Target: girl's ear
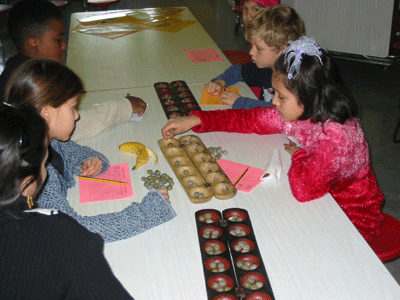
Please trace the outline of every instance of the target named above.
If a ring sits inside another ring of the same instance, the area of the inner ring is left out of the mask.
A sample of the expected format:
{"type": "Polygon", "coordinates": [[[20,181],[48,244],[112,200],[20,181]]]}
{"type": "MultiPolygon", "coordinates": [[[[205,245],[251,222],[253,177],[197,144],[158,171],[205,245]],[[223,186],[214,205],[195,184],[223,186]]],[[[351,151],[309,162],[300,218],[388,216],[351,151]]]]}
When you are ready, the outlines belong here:
{"type": "Polygon", "coordinates": [[[34,192],[36,191],[32,191],[32,188],[30,188],[30,184],[31,184],[34,178],[32,175],[30,175],[23,179],[23,180],[20,185],[20,189],[22,192],[21,194],[26,197],[26,196],[30,196],[34,195],[34,192]]]}
{"type": "Polygon", "coordinates": [[[40,111],[39,113],[45,120],[48,125],[50,123],[53,112],[52,107],[49,105],[45,105],[40,111]]]}

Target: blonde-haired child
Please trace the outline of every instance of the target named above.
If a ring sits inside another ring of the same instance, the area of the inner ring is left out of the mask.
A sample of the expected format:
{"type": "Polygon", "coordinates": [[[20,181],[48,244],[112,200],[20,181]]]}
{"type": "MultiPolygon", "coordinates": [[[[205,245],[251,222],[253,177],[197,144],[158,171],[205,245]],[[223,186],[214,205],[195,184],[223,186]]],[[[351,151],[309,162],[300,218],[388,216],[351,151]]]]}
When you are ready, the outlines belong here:
{"type": "Polygon", "coordinates": [[[246,26],[245,37],[252,45],[250,52],[253,62],[245,65],[233,65],[220,75],[205,85],[206,92],[216,95],[221,94],[221,102],[231,105],[233,109],[251,108],[261,106],[272,106],[271,102],[274,94],[271,82],[273,69],[275,61],[280,55],[282,50],[286,49],[288,41],[295,40],[305,34],[305,28],[302,20],[294,9],[284,4],[267,7],[262,10],[253,18],[247,21],[246,26]],[[223,92],[224,88],[243,80],[248,86],[259,88],[260,93],[258,96],[259,100],[243,97],[239,93],[232,91],[223,92]]]}

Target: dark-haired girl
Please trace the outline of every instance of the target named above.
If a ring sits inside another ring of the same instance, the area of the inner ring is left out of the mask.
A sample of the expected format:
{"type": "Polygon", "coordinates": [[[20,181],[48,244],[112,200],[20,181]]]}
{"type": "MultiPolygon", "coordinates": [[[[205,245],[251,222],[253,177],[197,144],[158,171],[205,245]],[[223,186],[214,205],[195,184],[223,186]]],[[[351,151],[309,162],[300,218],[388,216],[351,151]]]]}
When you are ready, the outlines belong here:
{"type": "Polygon", "coordinates": [[[90,232],[80,225],[72,218],[56,210],[35,209],[35,199],[47,175],[45,165],[48,156],[45,121],[41,118],[34,108],[24,104],[20,108],[0,103],[0,266],[0,299],[133,299],[114,276],[103,254],[103,241],[99,235],[90,232]]]}
{"type": "Polygon", "coordinates": [[[107,242],[111,242],[128,238],[171,220],[176,214],[169,202],[169,197],[167,189],[151,190],[140,203],[135,202],[119,212],[89,216],[78,215],[70,205],[67,196],[67,191],[74,186],[77,175],[90,176],[95,176],[107,170],[109,163],[106,157],[93,149],[76,144],[70,137],[75,127],[75,123],[79,117],[77,107],[83,88],[80,78],[71,70],[57,61],[44,59],[27,60],[14,74],[9,83],[6,93],[6,100],[11,103],[20,103],[27,102],[33,105],[45,120],[48,127],[48,138],[50,142],[50,159],[47,167],[48,179],[37,201],[39,207],[59,210],[71,216],[90,231],[97,233],[107,242]]]}
{"type": "Polygon", "coordinates": [[[272,134],[282,133],[299,141],[301,148],[291,142],[285,145],[285,149],[292,155],[292,162],[288,174],[291,190],[296,199],[301,202],[313,200],[330,193],[366,240],[374,249],[374,243],[380,244],[381,231],[385,219],[380,208],[384,199],[370,164],[368,147],[357,116],[359,108],[352,96],[343,86],[328,54],[316,45],[314,39],[302,36],[299,40],[290,43],[282,56],[276,62],[272,82],[275,92],[273,107],[248,110],[197,111],[185,118],[170,119],[162,130],[163,137],[167,139],[192,128],[196,132],[220,131],[245,133],[272,134]]]}

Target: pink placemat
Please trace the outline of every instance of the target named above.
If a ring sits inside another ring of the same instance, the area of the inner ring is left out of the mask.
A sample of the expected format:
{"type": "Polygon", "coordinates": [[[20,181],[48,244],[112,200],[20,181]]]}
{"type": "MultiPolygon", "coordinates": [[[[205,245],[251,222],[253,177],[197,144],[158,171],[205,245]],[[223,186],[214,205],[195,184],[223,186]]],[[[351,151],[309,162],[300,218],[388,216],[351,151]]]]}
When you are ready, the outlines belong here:
{"type": "Polygon", "coordinates": [[[86,179],[79,179],[80,203],[86,203],[104,201],[121,199],[130,198],[134,198],[133,190],[131,182],[129,166],[128,163],[122,163],[124,164],[111,165],[108,171],[94,178],[106,179],[128,183],[125,185],[121,185],[109,183],[95,181],[91,181],[86,179]]]}
{"type": "Polygon", "coordinates": [[[206,48],[208,49],[194,50],[185,50],[186,55],[190,58],[193,63],[200,63],[209,62],[222,61],[225,59],[220,56],[216,50],[211,48],[206,48]]]}

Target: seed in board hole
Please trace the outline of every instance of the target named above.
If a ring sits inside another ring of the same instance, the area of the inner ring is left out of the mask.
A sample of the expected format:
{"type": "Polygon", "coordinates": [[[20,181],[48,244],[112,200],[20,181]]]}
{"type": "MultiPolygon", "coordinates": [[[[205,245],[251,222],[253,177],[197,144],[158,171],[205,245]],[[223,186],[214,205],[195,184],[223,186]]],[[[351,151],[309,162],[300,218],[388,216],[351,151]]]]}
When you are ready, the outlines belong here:
{"type": "Polygon", "coordinates": [[[194,194],[195,199],[196,198],[204,198],[204,193],[196,192],[194,194]]]}
{"type": "Polygon", "coordinates": [[[234,215],[228,219],[233,222],[240,222],[244,220],[242,218],[237,216],[238,215],[234,215]]]}
{"type": "Polygon", "coordinates": [[[260,288],[264,286],[263,282],[259,281],[255,281],[257,280],[255,278],[250,276],[246,281],[247,282],[244,282],[243,286],[248,289],[255,290],[260,288]]]}
{"type": "Polygon", "coordinates": [[[240,241],[237,245],[234,246],[234,250],[238,252],[245,253],[249,252],[250,250],[250,245],[249,245],[245,242],[244,241],[240,241]]]}
{"type": "Polygon", "coordinates": [[[210,255],[215,255],[220,254],[222,253],[220,249],[220,245],[216,244],[213,246],[207,246],[205,249],[206,253],[210,255]]]}
{"type": "Polygon", "coordinates": [[[247,271],[256,269],[258,266],[255,264],[253,264],[249,261],[244,261],[240,260],[237,262],[237,266],[242,269],[247,271]]]}
{"type": "Polygon", "coordinates": [[[212,223],[214,222],[212,218],[212,215],[209,213],[205,213],[204,215],[200,215],[199,217],[199,221],[207,223],[212,223]]]}

